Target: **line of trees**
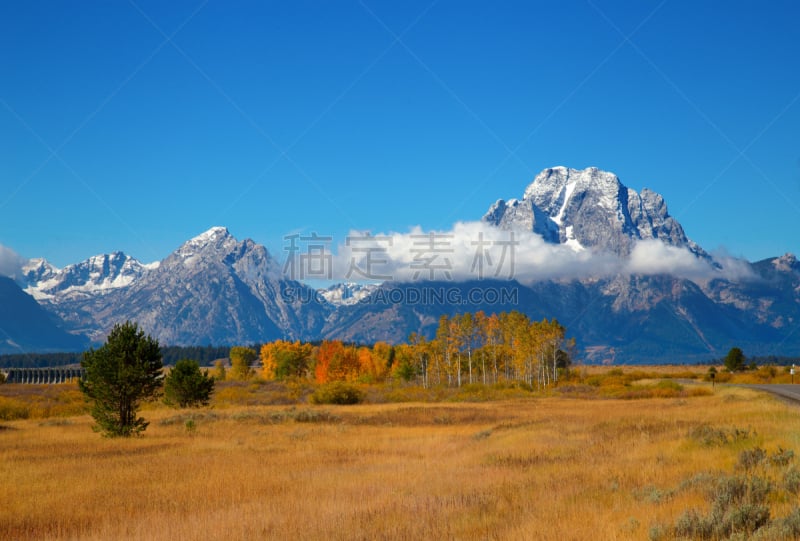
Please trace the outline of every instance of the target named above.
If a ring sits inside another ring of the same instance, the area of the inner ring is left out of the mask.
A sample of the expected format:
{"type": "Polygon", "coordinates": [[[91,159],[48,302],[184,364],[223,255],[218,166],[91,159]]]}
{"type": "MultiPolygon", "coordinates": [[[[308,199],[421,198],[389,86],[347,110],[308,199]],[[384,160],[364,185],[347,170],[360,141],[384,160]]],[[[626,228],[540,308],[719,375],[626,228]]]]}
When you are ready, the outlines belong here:
{"type": "MultiPolygon", "coordinates": [[[[79,364],[84,352],[61,352],[59,353],[44,353],[6,354],[0,355],[0,368],[40,368],[66,366],[79,364]]],[[[218,346],[208,345],[206,346],[160,346],[163,361],[163,365],[173,365],[180,360],[185,359],[196,360],[201,367],[211,366],[215,360],[229,357],[230,346],[218,346]]]]}
{"type": "MultiPolygon", "coordinates": [[[[524,313],[514,312],[488,315],[482,312],[442,316],[433,340],[412,332],[407,343],[395,346],[380,342],[370,346],[349,345],[339,341],[326,341],[316,344],[280,340],[265,344],[260,349],[263,376],[270,379],[313,378],[319,383],[350,381],[382,381],[390,375],[409,381],[416,378],[425,386],[446,384],[450,386],[481,382],[485,384],[502,380],[516,380],[540,387],[557,382],[559,370],[569,367],[569,357],[565,350],[565,329],[555,320],[531,321],[524,313]]],[[[198,361],[185,359],[179,361],[166,377],[163,372],[163,352],[157,340],[147,335],[136,323],[128,321],[114,326],[102,347],[84,352],[81,363],[86,375],[79,382],[79,388],[91,404],[90,411],[96,422],[95,429],[107,436],[134,436],[144,431],[149,423],[137,414],[142,402],[156,398],[163,392],[166,403],[180,407],[206,406],[214,387],[215,376],[201,372],[198,361]]],[[[237,346],[229,349],[232,379],[249,379],[258,354],[255,349],[237,346]]],[[[224,367],[220,361],[218,378],[225,378],[224,367]]]]}
{"type": "Polygon", "coordinates": [[[268,379],[282,380],[293,377],[312,378],[319,383],[338,381],[379,382],[390,376],[408,381],[415,380],[423,386],[437,385],[460,386],[466,383],[496,383],[500,381],[520,381],[541,387],[556,383],[560,370],[566,369],[570,363],[569,349],[574,342],[565,338],[566,329],[555,320],[532,321],[519,311],[487,315],[483,312],[441,316],[434,339],[413,332],[407,343],[395,346],[380,341],[371,346],[358,346],[335,340],[314,344],[279,340],[265,344],[260,349],[263,376],[268,379]]]}

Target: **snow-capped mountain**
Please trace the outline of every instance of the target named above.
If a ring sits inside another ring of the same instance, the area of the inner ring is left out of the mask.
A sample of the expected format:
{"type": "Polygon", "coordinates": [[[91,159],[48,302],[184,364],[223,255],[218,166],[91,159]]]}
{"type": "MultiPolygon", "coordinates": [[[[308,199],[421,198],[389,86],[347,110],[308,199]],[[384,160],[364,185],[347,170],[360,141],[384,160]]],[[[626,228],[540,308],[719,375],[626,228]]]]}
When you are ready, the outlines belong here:
{"type": "MultiPolygon", "coordinates": [[[[419,303],[412,306],[380,301],[392,295],[375,293],[353,306],[343,306],[331,315],[323,333],[328,337],[341,337],[355,342],[381,340],[399,342],[411,331],[431,336],[440,315],[463,311],[499,311],[520,310],[535,318],[557,318],[577,339],[583,359],[599,362],[693,362],[721,357],[732,346],[741,346],[751,355],[800,354],[800,333],[793,332],[800,323],[800,264],[792,254],[755,263],[740,261],[739,277],[710,272],[703,278],[689,279],[672,276],[668,269],[653,275],[621,274],[614,276],[598,276],[577,280],[541,281],[527,285],[504,282],[384,284],[400,290],[394,297],[407,298],[404,288],[455,288],[455,298],[464,298],[471,290],[485,288],[512,288],[517,295],[503,305],[462,304],[451,306],[419,303]]],[[[615,174],[592,168],[579,170],[557,167],[542,171],[526,189],[522,199],[498,200],[483,217],[483,221],[501,229],[534,232],[550,243],[565,245],[576,251],[609,252],[626,259],[641,241],[659,241],[670,247],[680,248],[710,264],[706,268],[718,270],[720,265],[686,236],[682,227],[669,213],[663,197],[645,188],[639,193],[623,185],[615,174]]]]}
{"type": "Polygon", "coordinates": [[[137,320],[147,329],[155,329],[159,339],[171,344],[210,343],[249,343],[264,340],[265,336],[276,338],[306,338],[323,323],[328,307],[302,301],[314,296],[313,290],[302,284],[283,278],[280,266],[263,247],[250,240],[238,241],[224,227],[215,227],[185,243],[163,261],[160,266],[128,290],[124,296],[125,302],[133,308],[137,320]]]}
{"type": "Polygon", "coordinates": [[[238,241],[224,227],[214,227],[186,242],[158,264],[144,266],[121,253],[97,257],[76,266],[67,267],[41,282],[30,282],[29,291],[38,293],[39,301],[61,317],[75,330],[86,334],[95,340],[102,340],[114,323],[130,319],[137,321],[144,330],[166,344],[177,345],[202,344],[245,344],[276,338],[308,338],[323,325],[325,317],[331,308],[327,303],[303,302],[315,298],[315,291],[300,283],[284,279],[279,266],[264,247],[250,240],[238,241]]]}
{"type": "Polygon", "coordinates": [[[498,200],[483,217],[483,221],[501,228],[531,231],[539,234],[548,242],[565,244],[578,251],[587,248],[611,252],[621,256],[629,255],[637,239],[657,239],[669,245],[688,248],[699,255],[704,253],[687,238],[681,226],[668,212],[662,196],[645,188],[639,193],[623,185],[616,175],[593,167],[582,170],[556,167],[542,171],[526,189],[522,199],[498,200]]]}
{"type": "Polygon", "coordinates": [[[80,263],[67,266],[59,270],[43,259],[32,260],[23,267],[25,291],[38,300],[48,300],[52,302],[60,302],[64,300],[83,297],[89,297],[129,286],[144,275],[148,271],[156,268],[158,264],[144,265],[135,259],[121,252],[94,256],[80,263]]]}
{"type": "Polygon", "coordinates": [[[42,258],[35,258],[27,261],[22,267],[22,276],[18,281],[21,287],[26,287],[32,284],[42,283],[52,279],[57,273],[59,269],[50,264],[48,261],[42,258]]]}
{"type": "Polygon", "coordinates": [[[345,306],[355,304],[365,298],[377,288],[380,284],[362,284],[350,282],[340,283],[318,290],[319,294],[329,303],[334,306],[345,306]]]}
{"type": "Polygon", "coordinates": [[[519,200],[497,201],[482,219],[489,226],[538,233],[545,241],[575,249],[576,260],[602,252],[623,262],[661,252],[641,252],[642,245],[659,241],[708,270],[700,277],[677,275],[670,260],[655,273],[643,274],[621,265],[616,272],[576,279],[541,280],[531,283],[490,280],[388,283],[379,285],[339,284],[318,291],[283,276],[281,265],[260,245],[250,240],[238,241],[224,227],[215,227],[185,242],[160,263],[146,266],[121,253],[97,256],[59,270],[42,260],[31,260],[24,268],[23,284],[45,308],[62,319],[70,330],[101,342],[114,323],[133,319],[165,345],[246,344],[281,338],[315,340],[326,338],[361,342],[403,342],[412,331],[431,337],[440,315],[481,310],[492,312],[519,310],[536,319],[556,317],[577,340],[579,357],[593,361],[640,362],[695,362],[720,357],[735,344],[751,355],[800,353],[800,333],[794,332],[800,322],[800,262],[791,254],[754,263],[740,261],[738,274],[717,272],[721,267],[700,247],[689,240],[680,224],[669,214],[663,197],[649,190],[636,191],[623,185],[615,175],[595,168],[579,170],[556,167],[538,174],[519,200]],[[483,303],[472,292],[488,289],[514,291],[503,303],[483,303]],[[420,288],[448,292],[447,301],[420,302],[420,288]]]}

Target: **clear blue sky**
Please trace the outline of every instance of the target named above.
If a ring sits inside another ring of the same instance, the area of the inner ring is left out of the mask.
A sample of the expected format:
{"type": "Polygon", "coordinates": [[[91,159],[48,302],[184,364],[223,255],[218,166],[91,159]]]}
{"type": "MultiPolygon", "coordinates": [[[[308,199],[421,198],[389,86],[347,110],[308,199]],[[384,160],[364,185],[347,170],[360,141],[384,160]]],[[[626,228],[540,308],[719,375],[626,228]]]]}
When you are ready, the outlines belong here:
{"type": "Polygon", "coordinates": [[[710,250],[720,247],[753,260],[800,250],[800,31],[798,2],[608,2],[599,0],[566,2],[363,1],[299,2],[146,1],[38,2],[0,3],[0,243],[26,257],[44,256],[60,267],[106,251],[122,250],[145,262],[162,259],[184,241],[214,225],[226,225],[237,238],[253,238],[280,255],[285,234],[315,231],[341,242],[352,227],[381,232],[450,227],[454,221],[479,219],[495,199],[519,197],[537,172],[549,166],[598,167],[615,172],[631,188],[648,187],[662,193],[691,238],[710,250]]]}

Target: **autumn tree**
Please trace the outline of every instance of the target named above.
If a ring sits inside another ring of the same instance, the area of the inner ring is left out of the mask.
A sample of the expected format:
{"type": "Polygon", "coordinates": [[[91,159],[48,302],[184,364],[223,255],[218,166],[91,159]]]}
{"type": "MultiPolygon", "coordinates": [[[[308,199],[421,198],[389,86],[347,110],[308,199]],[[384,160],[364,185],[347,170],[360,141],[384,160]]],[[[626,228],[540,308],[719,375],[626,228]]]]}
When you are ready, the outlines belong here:
{"type": "Polygon", "coordinates": [[[318,383],[326,383],[330,381],[354,381],[358,379],[359,375],[359,362],[356,347],[347,345],[342,342],[337,340],[332,341],[323,341],[318,350],[315,369],[315,378],[318,383]]]}
{"type": "Polygon", "coordinates": [[[480,362],[480,368],[483,385],[486,385],[487,381],[486,360],[486,355],[485,346],[488,340],[488,319],[486,315],[483,311],[479,311],[475,314],[474,321],[475,347],[475,353],[480,362]]]}
{"type": "Polygon", "coordinates": [[[441,315],[439,321],[439,325],[437,329],[435,341],[435,346],[441,358],[443,367],[448,380],[448,386],[452,386],[455,376],[460,384],[460,368],[454,358],[456,355],[456,340],[453,334],[453,326],[450,319],[447,315],[441,315]]]}
{"type": "Polygon", "coordinates": [[[91,403],[90,412],[97,424],[94,429],[110,437],[127,437],[137,435],[145,430],[150,423],[136,414],[142,402],[155,397],[162,385],[162,356],[158,342],[146,334],[133,321],[115,325],[109,334],[106,343],[97,350],[91,349],[84,353],[81,365],[85,370],[85,378],[79,380],[79,388],[91,403]]]}
{"type": "Polygon", "coordinates": [[[298,341],[293,342],[280,340],[263,345],[260,352],[263,374],[266,379],[283,380],[292,377],[302,377],[306,375],[311,365],[313,348],[311,344],[305,344],[298,341]]]}
{"type": "Polygon", "coordinates": [[[215,380],[219,381],[223,381],[226,379],[227,375],[224,363],[221,359],[214,361],[214,367],[213,376],[215,380]]]}
{"type": "Polygon", "coordinates": [[[359,368],[359,379],[366,382],[373,382],[377,381],[378,375],[378,369],[376,365],[376,356],[371,348],[364,346],[358,348],[356,352],[359,368]]]}
{"type": "Polygon", "coordinates": [[[414,356],[411,351],[413,348],[407,345],[401,345],[396,348],[396,357],[392,372],[393,376],[407,382],[409,382],[415,378],[420,371],[419,367],[416,366],[414,356]]]}
{"type": "Polygon", "coordinates": [[[484,323],[484,359],[487,355],[491,359],[491,363],[494,383],[498,381],[500,353],[500,346],[502,342],[502,337],[499,317],[495,313],[490,316],[485,318],[484,323]]]}
{"type": "Polygon", "coordinates": [[[468,373],[468,380],[470,384],[473,383],[473,348],[476,338],[476,327],[471,313],[465,313],[458,317],[454,318],[459,348],[465,355],[467,359],[468,373]]]}
{"type": "Polygon", "coordinates": [[[408,346],[415,371],[423,375],[423,385],[427,385],[427,378],[431,378],[437,384],[442,382],[442,372],[447,376],[447,385],[461,385],[465,376],[470,383],[480,380],[487,384],[491,372],[494,383],[503,375],[506,379],[519,380],[542,387],[556,383],[561,369],[569,363],[569,358],[562,348],[569,347],[570,341],[565,341],[565,329],[555,319],[532,322],[527,315],[517,311],[487,315],[480,311],[472,314],[441,315],[434,340],[428,341],[416,332],[409,335],[408,346]]]}
{"type": "Polygon", "coordinates": [[[426,389],[429,385],[430,371],[430,361],[431,353],[429,343],[423,335],[416,333],[411,333],[408,340],[411,353],[414,359],[414,363],[422,377],[422,384],[426,389]]]}
{"type": "Polygon", "coordinates": [[[230,376],[234,379],[239,380],[247,380],[252,374],[251,365],[255,360],[257,355],[256,351],[248,347],[234,346],[229,353],[231,364],[230,376]]]}
{"type": "Polygon", "coordinates": [[[376,380],[380,381],[384,379],[394,362],[395,354],[395,347],[387,343],[379,341],[374,344],[371,351],[372,355],[372,361],[375,372],[376,380]]]}

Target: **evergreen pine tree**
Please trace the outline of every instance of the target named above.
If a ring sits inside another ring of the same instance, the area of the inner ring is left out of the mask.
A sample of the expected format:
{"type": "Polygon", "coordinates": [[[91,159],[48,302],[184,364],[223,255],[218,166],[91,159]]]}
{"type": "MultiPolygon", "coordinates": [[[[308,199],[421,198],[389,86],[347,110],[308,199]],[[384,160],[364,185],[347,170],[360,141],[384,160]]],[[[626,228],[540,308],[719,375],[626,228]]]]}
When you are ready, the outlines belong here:
{"type": "Polygon", "coordinates": [[[92,403],[90,412],[97,423],[94,429],[110,437],[139,435],[150,424],[136,414],[142,401],[155,397],[162,384],[162,357],[158,342],[144,333],[134,322],[115,325],[103,346],[96,350],[92,349],[84,353],[81,365],[86,371],[86,377],[79,382],[79,388],[92,403]]]}

